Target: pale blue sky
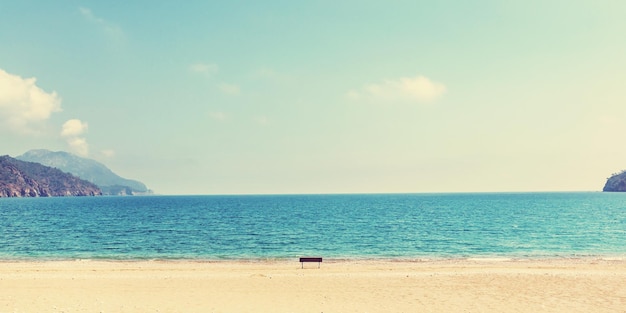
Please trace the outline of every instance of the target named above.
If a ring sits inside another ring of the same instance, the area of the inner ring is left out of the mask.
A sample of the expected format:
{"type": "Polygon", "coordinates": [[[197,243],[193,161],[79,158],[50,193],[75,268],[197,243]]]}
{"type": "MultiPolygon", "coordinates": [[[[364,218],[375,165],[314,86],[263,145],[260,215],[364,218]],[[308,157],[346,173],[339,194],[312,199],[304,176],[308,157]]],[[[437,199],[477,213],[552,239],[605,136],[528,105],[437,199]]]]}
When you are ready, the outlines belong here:
{"type": "Polygon", "coordinates": [[[141,180],[160,194],[538,191],[600,190],[609,174],[626,168],[626,18],[626,1],[416,1],[78,1],[0,1],[0,154],[18,155],[35,148],[69,151],[99,160],[124,177],[141,180]]]}

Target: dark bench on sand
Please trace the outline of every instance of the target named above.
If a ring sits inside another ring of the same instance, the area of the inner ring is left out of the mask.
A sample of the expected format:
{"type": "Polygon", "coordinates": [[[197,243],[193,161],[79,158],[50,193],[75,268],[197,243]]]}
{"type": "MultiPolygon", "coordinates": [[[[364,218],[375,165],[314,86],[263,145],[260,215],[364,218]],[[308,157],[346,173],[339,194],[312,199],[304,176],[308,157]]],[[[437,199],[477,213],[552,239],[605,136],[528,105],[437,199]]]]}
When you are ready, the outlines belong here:
{"type": "Polygon", "coordinates": [[[303,268],[304,261],[305,262],[317,262],[318,264],[318,268],[320,268],[320,265],[322,261],[322,257],[302,257],[298,260],[300,261],[302,266],[301,268],[303,268]]]}

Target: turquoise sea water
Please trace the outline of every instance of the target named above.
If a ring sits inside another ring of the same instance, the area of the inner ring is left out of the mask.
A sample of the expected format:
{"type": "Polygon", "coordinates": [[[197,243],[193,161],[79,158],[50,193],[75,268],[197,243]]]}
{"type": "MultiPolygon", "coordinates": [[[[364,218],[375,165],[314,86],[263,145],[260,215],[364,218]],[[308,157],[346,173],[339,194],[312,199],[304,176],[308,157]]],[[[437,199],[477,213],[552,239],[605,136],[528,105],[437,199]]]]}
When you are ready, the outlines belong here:
{"type": "Polygon", "coordinates": [[[192,196],[37,198],[0,198],[0,259],[73,259],[77,258],[134,259],[243,259],[294,258],[305,255],[323,256],[329,258],[458,258],[481,257],[531,258],[576,257],[626,257],[626,193],[519,193],[349,195],[192,196]]]}

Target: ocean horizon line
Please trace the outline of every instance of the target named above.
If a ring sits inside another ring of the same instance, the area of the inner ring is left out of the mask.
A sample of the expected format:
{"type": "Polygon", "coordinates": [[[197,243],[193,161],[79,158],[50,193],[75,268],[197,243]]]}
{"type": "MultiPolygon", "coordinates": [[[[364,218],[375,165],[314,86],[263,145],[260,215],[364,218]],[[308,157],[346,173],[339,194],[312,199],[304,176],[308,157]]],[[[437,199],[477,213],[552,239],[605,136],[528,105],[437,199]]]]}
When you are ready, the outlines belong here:
{"type": "MultiPolygon", "coordinates": [[[[330,192],[326,192],[283,193],[209,193],[203,194],[199,193],[183,194],[171,194],[163,193],[145,194],[136,195],[142,197],[165,196],[171,196],[175,197],[179,196],[183,197],[188,196],[313,196],[317,195],[322,196],[345,195],[422,195],[451,195],[458,194],[462,195],[475,194],[548,194],[552,193],[556,194],[573,193],[595,193],[620,194],[620,192],[605,192],[601,190],[544,190],[542,191],[445,191],[419,192],[330,192]]],[[[108,195],[107,195],[101,197],[124,197],[126,196],[108,195]]]]}

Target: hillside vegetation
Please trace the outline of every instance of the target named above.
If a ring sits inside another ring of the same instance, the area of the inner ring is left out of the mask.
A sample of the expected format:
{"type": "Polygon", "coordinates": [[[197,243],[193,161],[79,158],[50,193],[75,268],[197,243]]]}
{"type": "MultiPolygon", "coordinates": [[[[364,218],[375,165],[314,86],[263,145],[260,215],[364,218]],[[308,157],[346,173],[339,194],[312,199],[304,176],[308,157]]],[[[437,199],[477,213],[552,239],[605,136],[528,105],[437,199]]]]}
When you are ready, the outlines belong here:
{"type": "Polygon", "coordinates": [[[0,156],[0,197],[41,197],[64,196],[93,196],[102,194],[101,190],[94,184],[57,169],[49,167],[36,163],[22,161],[6,156],[0,156]]]}

